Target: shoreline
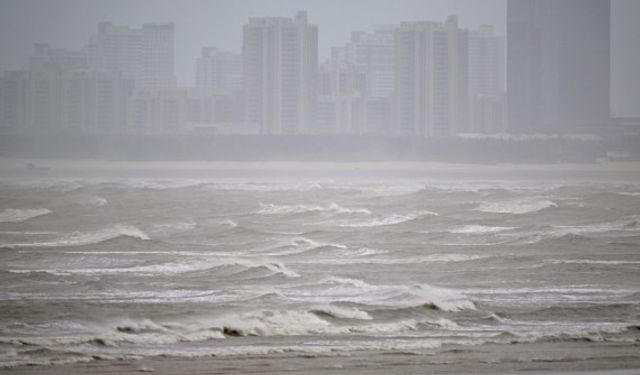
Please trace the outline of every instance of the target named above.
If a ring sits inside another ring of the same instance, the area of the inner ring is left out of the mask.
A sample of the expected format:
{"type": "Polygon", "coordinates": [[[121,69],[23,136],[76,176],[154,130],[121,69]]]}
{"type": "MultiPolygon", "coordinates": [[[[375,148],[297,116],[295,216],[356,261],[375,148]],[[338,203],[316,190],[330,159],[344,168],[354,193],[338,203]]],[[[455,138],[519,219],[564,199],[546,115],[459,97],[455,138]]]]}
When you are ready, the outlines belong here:
{"type": "Polygon", "coordinates": [[[637,345],[626,345],[590,342],[547,342],[543,343],[504,345],[491,344],[470,348],[452,347],[437,353],[404,353],[370,352],[337,353],[333,355],[296,355],[289,353],[266,356],[195,357],[191,358],[166,356],[145,358],[136,360],[99,360],[69,364],[41,366],[24,366],[0,369],[0,373],[48,375],[87,374],[137,374],[147,372],[157,374],[246,374],[250,373],[263,374],[327,375],[332,374],[354,375],[413,374],[456,375],[484,374],[571,375],[640,375],[640,357],[636,355],[637,345]]]}

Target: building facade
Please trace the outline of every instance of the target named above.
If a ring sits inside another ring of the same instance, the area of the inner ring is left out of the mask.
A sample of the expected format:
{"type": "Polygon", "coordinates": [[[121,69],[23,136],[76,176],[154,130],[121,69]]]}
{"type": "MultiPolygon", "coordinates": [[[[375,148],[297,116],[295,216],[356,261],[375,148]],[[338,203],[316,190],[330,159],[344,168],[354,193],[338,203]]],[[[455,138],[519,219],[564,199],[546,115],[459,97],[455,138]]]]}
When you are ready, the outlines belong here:
{"type": "Polygon", "coordinates": [[[495,35],[492,26],[483,26],[478,30],[469,33],[469,128],[472,133],[488,134],[505,132],[506,101],[505,92],[505,70],[504,37],[495,35]]]}
{"type": "Polygon", "coordinates": [[[117,71],[127,79],[134,81],[137,90],[152,90],[172,88],[176,86],[176,81],[174,69],[175,64],[174,41],[174,24],[146,24],[139,28],[132,28],[114,25],[108,22],[103,22],[98,25],[98,30],[91,36],[89,45],[86,47],[91,67],[96,70],[113,72],[117,71]]]}
{"type": "Polygon", "coordinates": [[[243,27],[243,54],[245,121],[259,124],[262,134],[288,134],[315,133],[315,114],[317,97],[318,49],[318,27],[308,23],[306,13],[300,12],[293,18],[268,17],[262,18],[253,18],[243,27]]]}
{"type": "Polygon", "coordinates": [[[242,56],[236,53],[219,51],[215,48],[211,47],[205,47],[202,51],[202,55],[196,60],[196,86],[200,88],[207,88],[222,91],[238,92],[242,90],[242,56]]]}
{"type": "Polygon", "coordinates": [[[459,28],[455,17],[450,16],[445,23],[426,22],[404,22],[395,31],[396,70],[394,108],[394,133],[398,135],[411,135],[431,138],[445,137],[468,132],[468,36],[466,31],[459,28]]]}
{"type": "Polygon", "coordinates": [[[609,122],[610,60],[610,0],[507,0],[507,60],[508,126],[511,133],[558,133],[587,132],[603,128],[609,122]]]}

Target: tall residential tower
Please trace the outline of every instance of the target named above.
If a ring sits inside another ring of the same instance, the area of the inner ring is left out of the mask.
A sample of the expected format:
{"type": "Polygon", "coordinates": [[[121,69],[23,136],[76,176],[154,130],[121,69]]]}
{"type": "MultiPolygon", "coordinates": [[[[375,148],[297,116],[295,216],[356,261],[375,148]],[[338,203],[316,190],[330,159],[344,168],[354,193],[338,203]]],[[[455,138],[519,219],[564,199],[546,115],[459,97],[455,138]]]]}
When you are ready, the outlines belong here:
{"type": "Polygon", "coordinates": [[[259,124],[262,134],[285,134],[314,133],[315,110],[317,97],[316,91],[318,68],[318,27],[308,23],[306,13],[300,11],[294,18],[269,17],[253,18],[243,27],[243,56],[245,115],[246,121],[259,124]]]}
{"type": "Polygon", "coordinates": [[[509,131],[513,133],[571,133],[597,131],[609,122],[610,64],[610,0],[507,0],[507,67],[508,121],[509,131]]]}

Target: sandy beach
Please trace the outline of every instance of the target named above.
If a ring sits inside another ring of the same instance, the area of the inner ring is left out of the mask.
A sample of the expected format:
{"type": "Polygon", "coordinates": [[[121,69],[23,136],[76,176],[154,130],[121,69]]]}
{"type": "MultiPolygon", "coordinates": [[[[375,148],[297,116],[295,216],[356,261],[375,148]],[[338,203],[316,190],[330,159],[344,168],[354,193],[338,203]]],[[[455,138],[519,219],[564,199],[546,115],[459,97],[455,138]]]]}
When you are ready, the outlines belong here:
{"type": "Polygon", "coordinates": [[[148,372],[158,374],[287,374],[314,375],[343,374],[349,375],[364,374],[477,374],[580,375],[640,375],[640,358],[637,345],[577,342],[573,343],[553,343],[517,345],[487,345],[480,347],[444,350],[436,355],[404,353],[333,353],[329,355],[306,355],[302,357],[292,353],[262,357],[212,357],[190,358],[160,357],[137,360],[96,360],[92,362],[53,366],[34,366],[0,370],[0,373],[57,375],[74,374],[136,374],[148,372]]]}

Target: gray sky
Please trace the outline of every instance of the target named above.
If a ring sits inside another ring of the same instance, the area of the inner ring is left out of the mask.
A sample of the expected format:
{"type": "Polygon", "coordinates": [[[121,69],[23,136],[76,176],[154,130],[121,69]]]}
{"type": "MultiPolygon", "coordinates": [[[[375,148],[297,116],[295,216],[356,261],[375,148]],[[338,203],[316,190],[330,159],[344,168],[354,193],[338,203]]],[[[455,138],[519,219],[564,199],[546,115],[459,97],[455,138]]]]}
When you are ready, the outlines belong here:
{"type": "Polygon", "coordinates": [[[146,22],[174,22],[176,26],[176,73],[181,84],[193,84],[195,71],[194,64],[202,46],[208,45],[234,51],[240,51],[243,24],[252,16],[293,16],[297,10],[306,10],[312,23],[320,25],[320,58],[327,56],[331,47],[343,44],[349,39],[352,30],[369,30],[371,25],[378,24],[396,23],[406,20],[444,20],[449,13],[458,15],[462,26],[474,28],[482,24],[494,24],[500,34],[505,34],[506,0],[180,0],[0,0],[0,70],[18,68],[27,62],[34,43],[43,42],[60,47],[78,48],[87,42],[90,33],[95,30],[99,21],[110,21],[119,24],[137,27],[146,22]]]}

